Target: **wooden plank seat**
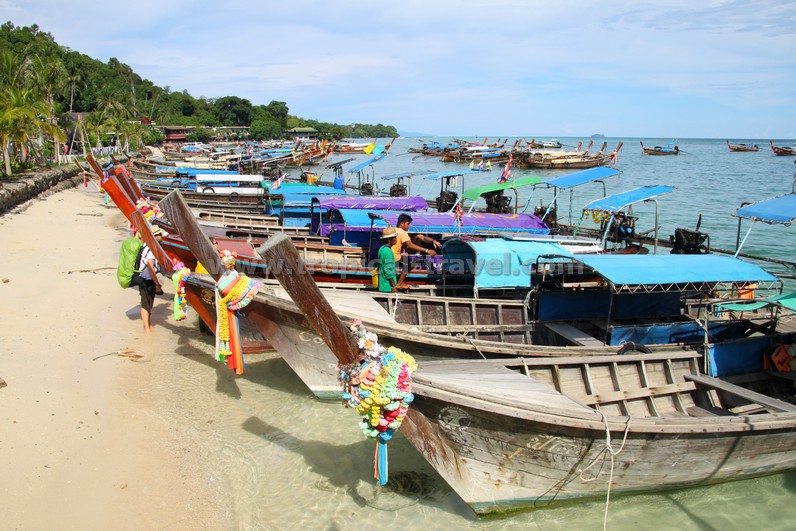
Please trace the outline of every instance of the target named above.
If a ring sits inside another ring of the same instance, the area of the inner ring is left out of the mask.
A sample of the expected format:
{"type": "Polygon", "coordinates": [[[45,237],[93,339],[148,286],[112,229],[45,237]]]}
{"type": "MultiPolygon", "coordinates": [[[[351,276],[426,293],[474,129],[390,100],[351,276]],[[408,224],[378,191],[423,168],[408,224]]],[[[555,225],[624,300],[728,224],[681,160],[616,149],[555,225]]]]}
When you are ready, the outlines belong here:
{"type": "Polygon", "coordinates": [[[545,324],[549,329],[575,344],[581,346],[603,346],[603,343],[592,336],[587,334],[581,330],[570,324],[562,322],[545,322],[545,324]]]}
{"type": "Polygon", "coordinates": [[[738,396],[753,403],[759,404],[772,411],[779,412],[796,412],[796,405],[791,404],[750,390],[734,384],[719,379],[704,375],[684,374],[685,379],[725,392],[738,396]]]}

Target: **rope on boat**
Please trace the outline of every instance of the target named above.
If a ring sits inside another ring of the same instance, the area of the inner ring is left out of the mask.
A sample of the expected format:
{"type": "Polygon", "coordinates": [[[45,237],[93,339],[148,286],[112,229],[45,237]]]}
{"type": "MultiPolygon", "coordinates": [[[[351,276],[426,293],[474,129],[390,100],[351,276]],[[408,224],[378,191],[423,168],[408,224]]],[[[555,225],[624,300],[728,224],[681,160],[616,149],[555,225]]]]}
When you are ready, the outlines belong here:
{"type": "Polygon", "coordinates": [[[604,514],[604,530],[607,530],[607,524],[608,512],[610,501],[610,493],[613,480],[615,462],[614,458],[619,455],[624,448],[628,435],[631,422],[630,416],[628,417],[621,446],[617,451],[613,449],[608,421],[605,415],[601,410],[596,410],[602,417],[606,433],[606,447],[598,453],[590,464],[584,469],[580,471],[579,475],[581,480],[585,482],[589,482],[593,481],[599,477],[599,473],[591,478],[584,478],[583,475],[586,472],[596,463],[599,458],[607,452],[610,456],[611,460],[611,465],[609,481],[606,494],[606,502],[604,514]]]}
{"type": "Polygon", "coordinates": [[[391,313],[391,317],[395,320],[395,316],[399,305],[400,304],[398,294],[396,291],[394,294],[394,299],[393,308],[391,313]]]}
{"type": "Polygon", "coordinates": [[[475,343],[472,338],[465,334],[460,334],[455,335],[457,338],[464,339],[468,341],[476,350],[482,357],[483,359],[487,359],[486,357],[481,350],[475,343]]]}

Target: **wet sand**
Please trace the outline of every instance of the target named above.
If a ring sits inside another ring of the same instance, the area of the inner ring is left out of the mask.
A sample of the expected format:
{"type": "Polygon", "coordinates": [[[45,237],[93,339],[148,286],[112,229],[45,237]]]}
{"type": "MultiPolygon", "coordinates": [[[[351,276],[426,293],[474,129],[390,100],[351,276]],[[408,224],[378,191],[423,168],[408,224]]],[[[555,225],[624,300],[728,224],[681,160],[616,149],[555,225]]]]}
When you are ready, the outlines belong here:
{"type": "Polygon", "coordinates": [[[0,342],[0,376],[7,386],[0,387],[0,510],[3,529],[213,529],[229,527],[210,473],[191,452],[184,438],[156,413],[153,401],[159,400],[150,384],[164,358],[174,351],[175,341],[198,335],[195,321],[175,323],[171,315],[172,284],[164,278],[165,296],[159,297],[153,314],[154,332],[146,337],[140,318],[138,290],[119,288],[115,275],[119,244],[128,235],[127,224],[115,206],[105,208],[96,187],[80,187],[29,202],[0,217],[0,312],[2,319],[0,342]],[[133,359],[116,354],[125,347],[141,353],[143,358],[133,359]]]}

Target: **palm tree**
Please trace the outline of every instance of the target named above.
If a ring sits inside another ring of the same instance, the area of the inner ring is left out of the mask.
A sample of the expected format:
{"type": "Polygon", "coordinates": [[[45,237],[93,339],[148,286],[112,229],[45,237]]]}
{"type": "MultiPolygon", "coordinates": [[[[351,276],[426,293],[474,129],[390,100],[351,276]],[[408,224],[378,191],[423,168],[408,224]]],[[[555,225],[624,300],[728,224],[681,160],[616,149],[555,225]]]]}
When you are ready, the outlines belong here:
{"type": "Polygon", "coordinates": [[[75,72],[67,76],[67,81],[69,85],[70,90],[70,94],[69,107],[68,113],[72,113],[73,109],[74,95],[76,86],[84,87],[85,85],[82,74],[79,72],[75,72]]]}
{"type": "Polygon", "coordinates": [[[60,82],[58,78],[66,73],[58,60],[43,61],[36,57],[18,56],[7,49],[0,53],[0,142],[5,165],[5,174],[12,175],[11,165],[12,149],[22,162],[26,162],[31,151],[41,159],[41,150],[37,150],[32,140],[43,135],[52,136],[57,154],[58,142],[63,140],[65,136],[63,132],[57,125],[55,114],[54,94],[60,82]]]}
{"type": "Polygon", "coordinates": [[[11,164],[11,147],[16,151],[22,162],[26,161],[30,150],[36,151],[31,141],[35,137],[42,133],[52,136],[57,139],[63,139],[63,132],[47,119],[48,107],[45,101],[39,98],[35,91],[25,88],[5,87],[0,93],[0,140],[5,166],[5,172],[9,177],[12,173],[11,164]]]}
{"type": "MultiPolygon", "coordinates": [[[[43,94],[48,106],[48,116],[51,124],[57,128],[57,121],[55,109],[55,94],[60,92],[66,88],[67,71],[60,59],[50,57],[43,59],[35,55],[32,62],[32,78],[34,87],[43,94]]],[[[54,137],[54,142],[55,160],[59,165],[61,161],[61,154],[60,145],[58,139],[54,137]]]]}

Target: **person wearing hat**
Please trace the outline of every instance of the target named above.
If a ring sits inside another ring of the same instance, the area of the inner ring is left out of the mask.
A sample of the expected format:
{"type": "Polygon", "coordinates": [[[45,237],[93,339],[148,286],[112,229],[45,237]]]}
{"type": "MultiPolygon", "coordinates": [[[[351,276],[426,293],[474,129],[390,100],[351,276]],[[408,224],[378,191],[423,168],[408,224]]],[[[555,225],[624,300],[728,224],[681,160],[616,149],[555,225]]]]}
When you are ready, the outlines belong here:
{"type": "MultiPolygon", "coordinates": [[[[141,306],[140,312],[144,327],[145,333],[151,334],[151,313],[154,303],[155,295],[163,295],[163,290],[158,280],[156,260],[154,254],[147,244],[144,242],[140,260],[139,259],[138,268],[141,272],[139,276],[140,280],[139,287],[141,306]]],[[[150,229],[158,242],[162,241],[163,233],[159,226],[153,224],[150,229]]]]}
{"type": "Polygon", "coordinates": [[[382,245],[379,250],[378,255],[379,264],[378,267],[378,290],[381,292],[397,292],[397,279],[395,267],[395,260],[392,247],[397,242],[398,234],[395,227],[389,226],[384,229],[381,237],[382,245]]]}

